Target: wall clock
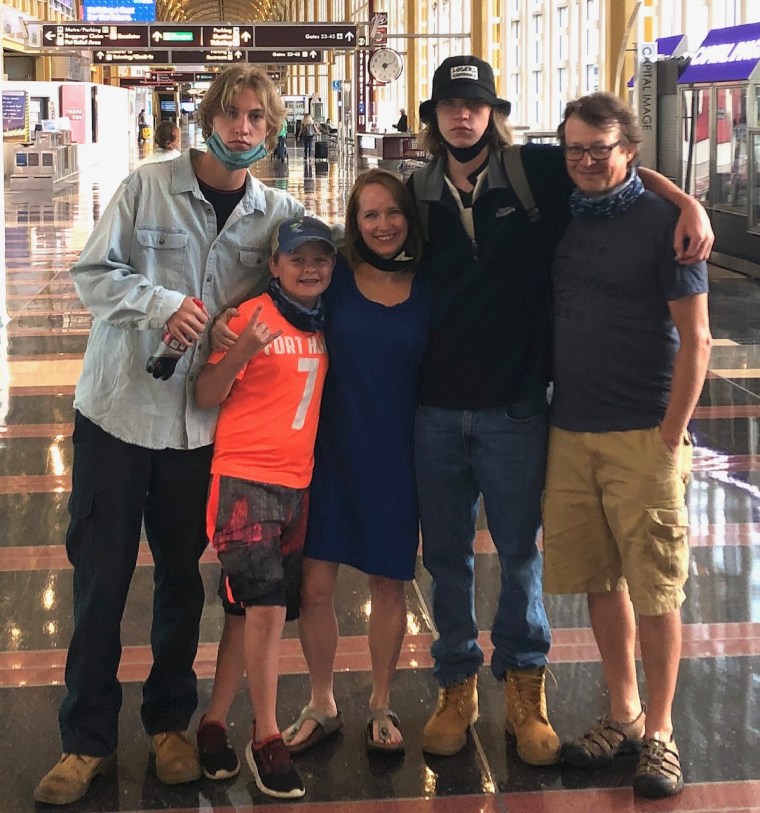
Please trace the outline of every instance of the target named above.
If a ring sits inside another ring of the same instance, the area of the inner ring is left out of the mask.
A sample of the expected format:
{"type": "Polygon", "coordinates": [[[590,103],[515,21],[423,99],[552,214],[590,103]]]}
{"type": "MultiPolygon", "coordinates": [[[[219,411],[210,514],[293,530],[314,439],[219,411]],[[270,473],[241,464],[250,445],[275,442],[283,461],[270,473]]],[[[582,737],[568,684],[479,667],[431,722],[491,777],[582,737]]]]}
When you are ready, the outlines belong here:
{"type": "Polygon", "coordinates": [[[390,48],[381,48],[376,50],[371,54],[368,65],[369,72],[376,81],[384,83],[388,83],[396,80],[401,75],[403,67],[403,60],[399,53],[390,48]]]}

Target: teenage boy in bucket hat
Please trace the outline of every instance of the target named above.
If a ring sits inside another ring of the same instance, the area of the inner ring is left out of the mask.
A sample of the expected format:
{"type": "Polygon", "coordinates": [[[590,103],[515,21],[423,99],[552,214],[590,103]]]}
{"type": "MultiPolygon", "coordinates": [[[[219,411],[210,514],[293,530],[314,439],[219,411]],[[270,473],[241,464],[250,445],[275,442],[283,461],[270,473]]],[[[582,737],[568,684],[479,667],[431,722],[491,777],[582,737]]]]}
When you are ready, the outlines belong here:
{"type": "MultiPolygon", "coordinates": [[[[544,765],[556,762],[561,744],[547,717],[545,693],[545,674],[551,636],[542,600],[541,559],[536,545],[547,443],[547,387],[550,376],[550,274],[553,252],[568,222],[571,185],[560,146],[531,145],[513,149],[507,119],[511,104],[497,95],[492,67],[473,55],[448,57],[434,73],[432,97],[419,106],[426,145],[434,159],[409,179],[429,242],[433,292],[433,322],[428,353],[422,368],[415,445],[424,563],[433,579],[433,616],[439,635],[432,647],[434,674],[440,686],[437,705],[423,732],[423,750],[436,755],[453,755],[465,746],[468,726],[478,718],[477,673],[483,661],[475,612],[475,524],[481,494],[501,568],[499,596],[491,630],[494,650],[490,665],[496,678],[505,683],[507,731],[516,737],[518,754],[527,764],[544,765]]],[[[713,239],[706,213],[698,203],[657,173],[641,170],[645,185],[683,209],[674,240],[678,262],[691,263],[707,257],[713,239]]]]}

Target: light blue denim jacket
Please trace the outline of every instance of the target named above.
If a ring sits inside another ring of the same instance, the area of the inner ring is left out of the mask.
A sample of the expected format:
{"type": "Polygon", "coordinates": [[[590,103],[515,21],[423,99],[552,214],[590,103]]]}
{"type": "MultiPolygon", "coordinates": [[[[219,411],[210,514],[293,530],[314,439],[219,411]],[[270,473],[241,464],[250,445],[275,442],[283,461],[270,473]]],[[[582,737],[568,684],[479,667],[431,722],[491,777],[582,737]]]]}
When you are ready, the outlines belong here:
{"type": "Polygon", "coordinates": [[[209,356],[208,328],[197,344],[186,352],[169,381],[157,380],[145,371],[146,362],[159,345],[168,319],[180,306],[186,295],[202,299],[212,319],[228,305],[235,305],[264,291],[269,283],[270,233],[281,220],[304,214],[303,206],[287,193],[265,186],[248,174],[245,193],[218,236],[215,211],[202,195],[191,164],[191,149],[175,160],[143,166],[126,178],[107,207],[71,271],[78,294],[94,318],[73,406],[105,431],[126,442],[153,449],[191,449],[212,443],[218,410],[199,410],[193,399],[194,381],[209,356]]]}

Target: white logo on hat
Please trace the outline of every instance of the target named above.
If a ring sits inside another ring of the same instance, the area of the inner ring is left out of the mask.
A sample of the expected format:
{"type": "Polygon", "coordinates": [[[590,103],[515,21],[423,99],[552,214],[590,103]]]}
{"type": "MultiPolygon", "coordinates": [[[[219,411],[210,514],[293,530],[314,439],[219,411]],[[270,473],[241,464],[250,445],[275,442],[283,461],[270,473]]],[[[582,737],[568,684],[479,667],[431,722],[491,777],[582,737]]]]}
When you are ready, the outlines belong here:
{"type": "Polygon", "coordinates": [[[450,80],[464,79],[477,81],[479,77],[478,67],[474,65],[464,65],[460,66],[452,67],[450,71],[450,80]]]}

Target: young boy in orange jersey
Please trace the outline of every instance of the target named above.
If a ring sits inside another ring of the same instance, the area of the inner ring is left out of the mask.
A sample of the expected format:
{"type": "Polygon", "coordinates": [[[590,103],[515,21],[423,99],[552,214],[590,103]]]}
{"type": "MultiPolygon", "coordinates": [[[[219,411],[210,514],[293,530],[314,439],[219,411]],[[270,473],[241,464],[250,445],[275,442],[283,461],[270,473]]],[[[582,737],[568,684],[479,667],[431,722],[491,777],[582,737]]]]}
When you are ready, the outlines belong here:
{"type": "MultiPolygon", "coordinates": [[[[238,684],[244,668],[256,717],[246,756],[260,791],[278,798],[303,797],[305,789],[280,735],[275,714],[281,634],[286,617],[296,617],[315,437],[327,359],[322,331],[323,321],[321,295],[329,284],[337,256],[329,226],[314,218],[304,217],[284,221],[273,233],[270,266],[273,280],[267,293],[243,303],[229,325],[240,336],[227,353],[214,352],[196,381],[196,403],[204,409],[221,404],[215,442],[207,516],[208,534],[223,568],[220,591],[225,607],[225,627],[218,653],[215,689],[238,684]]],[[[214,696],[198,730],[198,739],[204,773],[211,778],[234,776],[240,765],[227,740],[223,721],[214,717],[214,696]]]]}

